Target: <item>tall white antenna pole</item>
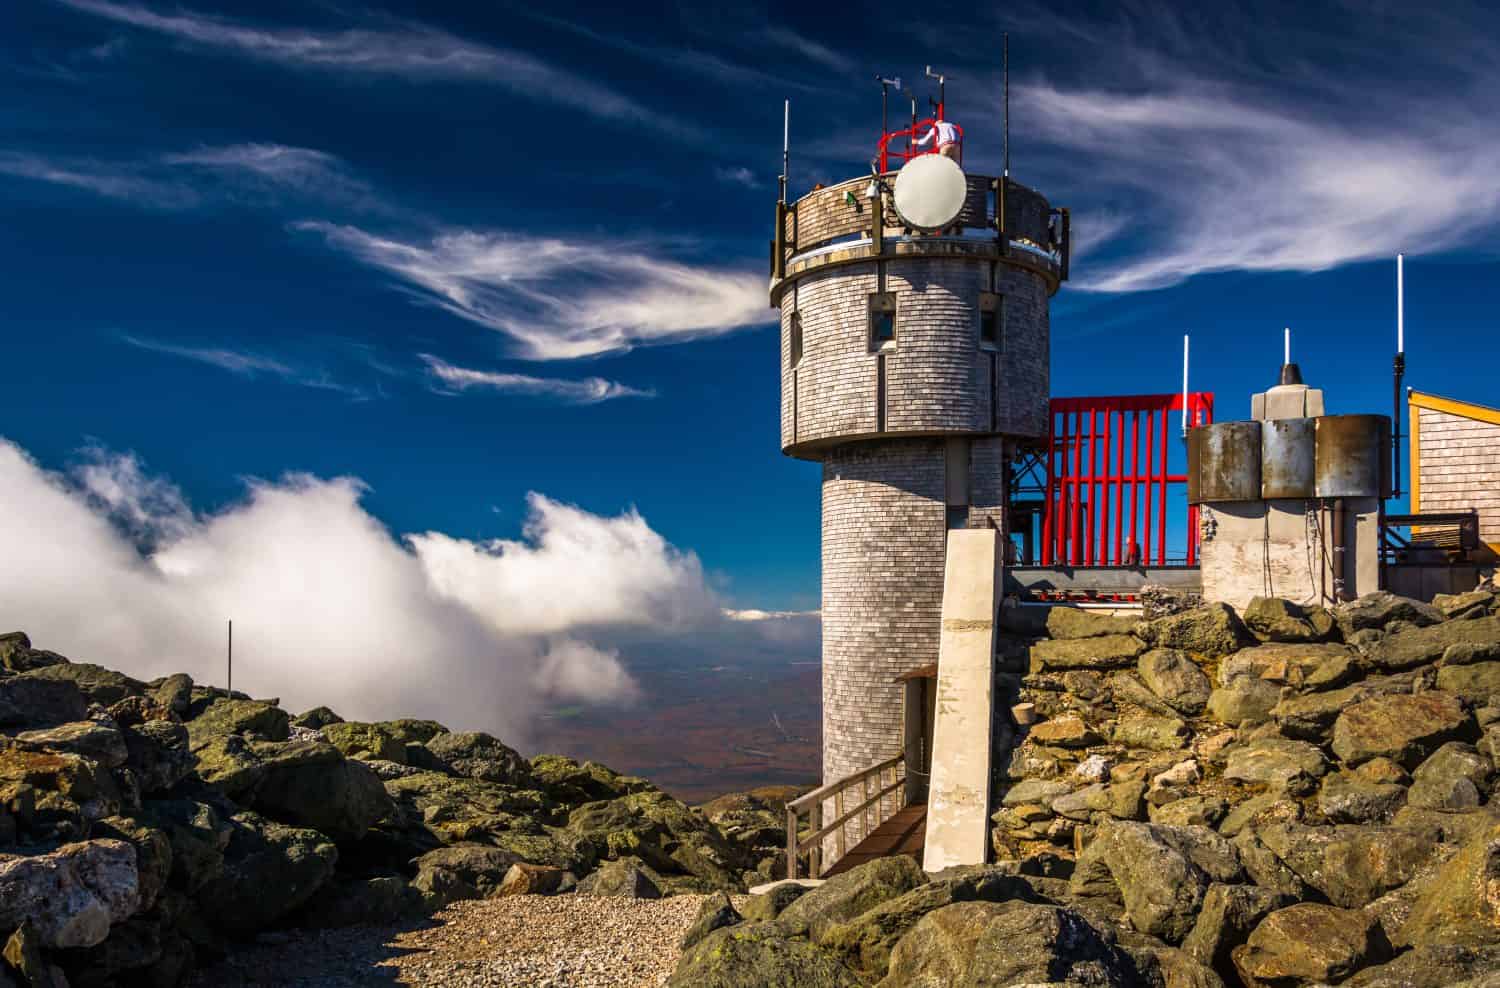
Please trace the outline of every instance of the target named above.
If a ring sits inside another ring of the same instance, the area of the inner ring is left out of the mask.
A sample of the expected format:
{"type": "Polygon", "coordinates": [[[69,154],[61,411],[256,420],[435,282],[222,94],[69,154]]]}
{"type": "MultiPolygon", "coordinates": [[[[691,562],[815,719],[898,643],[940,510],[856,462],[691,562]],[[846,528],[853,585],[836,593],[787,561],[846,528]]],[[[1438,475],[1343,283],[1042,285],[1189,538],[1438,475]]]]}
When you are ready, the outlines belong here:
{"type": "Polygon", "coordinates": [[[1188,378],[1189,356],[1189,335],[1185,334],[1183,338],[1183,390],[1182,413],[1182,424],[1181,429],[1183,438],[1186,438],[1188,431],[1188,378]]]}
{"type": "Polygon", "coordinates": [[[1288,327],[1284,329],[1284,365],[1291,363],[1290,358],[1290,331],[1288,327]]]}
{"type": "Polygon", "coordinates": [[[1404,254],[1398,253],[1397,258],[1397,354],[1404,354],[1404,254]]]}
{"type": "Polygon", "coordinates": [[[781,201],[785,202],[786,198],[789,164],[789,98],[784,103],[783,163],[783,169],[780,179],[780,187],[781,201]]]}

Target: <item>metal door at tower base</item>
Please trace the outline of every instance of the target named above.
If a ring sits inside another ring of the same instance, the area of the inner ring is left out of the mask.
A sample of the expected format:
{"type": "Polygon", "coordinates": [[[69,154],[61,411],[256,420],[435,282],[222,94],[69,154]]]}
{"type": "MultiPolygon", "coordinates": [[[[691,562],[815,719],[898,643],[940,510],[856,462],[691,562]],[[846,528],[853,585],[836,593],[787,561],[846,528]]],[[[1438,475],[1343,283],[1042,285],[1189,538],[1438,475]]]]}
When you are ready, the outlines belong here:
{"type": "Polygon", "coordinates": [[[1180,394],[1055,398],[1050,401],[1049,432],[1044,453],[1046,478],[1040,552],[1041,565],[1111,567],[1197,565],[1198,510],[1186,501],[1186,455],[1181,441],[1182,415],[1186,401],[1186,426],[1193,427],[1212,423],[1213,393],[1207,392],[1180,394]]]}

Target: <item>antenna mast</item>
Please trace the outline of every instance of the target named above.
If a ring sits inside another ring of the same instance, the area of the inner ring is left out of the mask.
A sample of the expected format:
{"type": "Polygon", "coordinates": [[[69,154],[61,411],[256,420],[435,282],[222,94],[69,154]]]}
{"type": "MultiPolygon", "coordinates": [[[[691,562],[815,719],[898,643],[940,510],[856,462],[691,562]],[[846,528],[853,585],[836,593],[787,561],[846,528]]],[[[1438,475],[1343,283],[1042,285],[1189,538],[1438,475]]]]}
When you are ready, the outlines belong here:
{"type": "Polygon", "coordinates": [[[1392,438],[1392,496],[1398,496],[1402,494],[1400,441],[1402,437],[1401,424],[1401,409],[1402,387],[1405,368],[1404,345],[1404,254],[1397,253],[1397,346],[1393,364],[1394,387],[1393,394],[1392,438]]]}
{"type": "Polygon", "coordinates": [[[789,162],[789,98],[784,103],[783,155],[783,167],[779,182],[780,202],[786,203],[789,162]]]}
{"type": "Polygon", "coordinates": [[[1009,123],[1009,68],[1008,45],[1008,32],[1004,32],[1003,37],[1003,177],[1008,179],[1010,170],[1009,123]]]}
{"type": "Polygon", "coordinates": [[[1188,387],[1189,345],[1190,337],[1186,333],[1183,339],[1183,367],[1182,420],[1181,433],[1185,440],[1188,434],[1188,387]]]}

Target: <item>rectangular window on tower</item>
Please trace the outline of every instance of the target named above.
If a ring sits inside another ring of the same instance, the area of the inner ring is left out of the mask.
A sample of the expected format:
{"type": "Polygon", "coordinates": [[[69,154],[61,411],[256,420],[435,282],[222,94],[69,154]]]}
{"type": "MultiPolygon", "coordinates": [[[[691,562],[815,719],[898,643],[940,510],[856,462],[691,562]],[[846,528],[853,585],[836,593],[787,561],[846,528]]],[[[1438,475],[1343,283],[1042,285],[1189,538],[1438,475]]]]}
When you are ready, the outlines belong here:
{"type": "Polygon", "coordinates": [[[800,312],[795,311],[791,314],[789,336],[790,366],[794,368],[799,365],[803,354],[803,327],[800,312]]]}
{"type": "Polygon", "coordinates": [[[979,302],[979,346],[983,349],[997,350],[1001,349],[1003,326],[1003,296],[990,292],[981,292],[979,302]]]}
{"type": "Polygon", "coordinates": [[[892,349],[896,346],[896,327],[897,307],[895,294],[887,291],[869,294],[869,339],[871,352],[892,349]]]}

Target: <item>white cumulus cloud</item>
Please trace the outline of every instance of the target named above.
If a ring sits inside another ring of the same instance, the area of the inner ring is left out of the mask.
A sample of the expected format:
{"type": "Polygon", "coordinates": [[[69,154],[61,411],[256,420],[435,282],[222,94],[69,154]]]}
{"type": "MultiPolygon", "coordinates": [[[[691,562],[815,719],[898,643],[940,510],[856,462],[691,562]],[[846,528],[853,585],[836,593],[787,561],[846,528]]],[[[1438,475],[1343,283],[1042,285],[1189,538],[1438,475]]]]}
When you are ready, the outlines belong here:
{"type": "Polygon", "coordinates": [[[235,687],[258,696],[279,696],[292,711],[326,702],[347,717],[427,716],[460,727],[488,730],[522,745],[531,719],[552,702],[623,703],[639,696],[627,655],[631,641],[712,634],[724,620],[697,557],[668,544],[635,510],[606,518],[534,494],[521,539],[478,543],[430,532],[398,539],[364,509],[358,480],[298,475],[251,483],[243,500],[214,514],[195,513],[174,486],[148,474],[134,458],[90,450],[81,466],[67,473],[48,471],[12,442],[0,440],[0,540],[7,562],[0,569],[0,624],[28,631],[39,646],[148,678],[185,670],[198,681],[223,685],[226,620],[234,620],[235,687]]]}

